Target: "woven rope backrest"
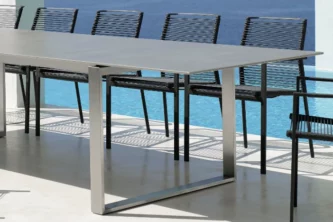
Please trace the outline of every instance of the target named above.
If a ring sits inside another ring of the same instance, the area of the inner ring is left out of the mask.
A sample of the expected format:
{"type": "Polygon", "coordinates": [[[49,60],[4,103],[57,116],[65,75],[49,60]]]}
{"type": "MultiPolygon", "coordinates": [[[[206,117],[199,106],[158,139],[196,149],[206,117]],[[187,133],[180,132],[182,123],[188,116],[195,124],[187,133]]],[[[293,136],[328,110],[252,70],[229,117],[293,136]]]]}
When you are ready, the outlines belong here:
{"type": "Polygon", "coordinates": [[[12,28],[16,29],[18,28],[24,6],[3,5],[2,5],[0,5],[0,28],[12,28]]]}
{"type": "MultiPolygon", "coordinates": [[[[161,39],[163,40],[174,41],[192,42],[203,43],[210,43],[215,44],[217,41],[218,34],[220,22],[220,15],[204,14],[176,13],[169,13],[166,17],[161,39]]],[[[191,75],[190,79],[195,80],[213,82],[219,82],[218,72],[209,72],[207,73],[202,73],[194,75],[191,75]]],[[[172,78],[175,76],[171,73],[162,73],[162,76],[172,78]]],[[[180,75],[180,78],[183,78],[183,75],[180,75]]]]}
{"type": "MultiPolygon", "coordinates": [[[[303,50],[304,48],[305,36],[307,24],[307,20],[301,19],[277,18],[268,18],[252,17],[247,19],[241,44],[242,46],[260,47],[298,50],[303,50]]],[[[303,60],[294,60],[293,61],[289,61],[267,64],[267,86],[275,88],[292,89],[296,89],[296,77],[304,74],[303,60]]],[[[260,66],[248,66],[250,67],[240,68],[240,83],[245,85],[260,86],[261,84],[261,71],[260,66]]]]}
{"type": "Polygon", "coordinates": [[[32,30],[48,31],[53,32],[64,32],[73,33],[74,31],[77,16],[78,10],[79,9],[65,8],[38,8],[36,12],[36,13],[32,27],[32,30]]]}
{"type": "Polygon", "coordinates": [[[140,31],[143,17],[143,13],[138,11],[116,10],[101,10],[97,12],[94,24],[92,30],[92,35],[101,35],[112,36],[127,37],[138,38],[140,31]]]}

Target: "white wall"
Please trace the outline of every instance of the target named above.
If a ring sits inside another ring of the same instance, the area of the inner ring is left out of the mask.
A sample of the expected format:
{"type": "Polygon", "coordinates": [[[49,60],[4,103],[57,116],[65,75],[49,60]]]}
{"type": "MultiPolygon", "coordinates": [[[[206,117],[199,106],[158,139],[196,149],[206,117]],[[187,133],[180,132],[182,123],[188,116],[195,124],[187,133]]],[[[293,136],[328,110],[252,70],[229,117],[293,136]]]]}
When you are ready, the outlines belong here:
{"type": "Polygon", "coordinates": [[[31,29],[32,24],[34,16],[35,16],[36,10],[39,7],[43,7],[44,5],[44,0],[16,0],[16,5],[25,6],[23,12],[22,17],[20,23],[20,29],[31,29]]]}
{"type": "Polygon", "coordinates": [[[333,71],[333,0],[315,0],[315,18],[316,20],[315,25],[316,51],[323,51],[325,55],[316,56],[316,68],[319,69],[333,71]]]}
{"type": "Polygon", "coordinates": [[[0,4],[7,5],[5,4],[10,5],[15,5],[16,0],[0,0],[0,4]]]}
{"type": "MultiPolygon", "coordinates": [[[[0,4],[7,5],[15,5],[25,6],[23,12],[21,19],[19,29],[31,29],[32,22],[36,11],[37,7],[42,7],[44,4],[44,0],[0,0],[0,4]]],[[[6,104],[7,108],[11,108],[24,107],[21,90],[18,75],[8,74],[6,76],[6,104]]],[[[34,104],[34,100],[33,85],[31,88],[31,106],[35,105],[34,104]]],[[[41,97],[41,105],[45,104],[44,103],[44,96],[41,97]]],[[[44,88],[42,83],[42,89],[41,94],[44,95],[44,88]]]]}
{"type": "MultiPolygon", "coordinates": [[[[7,73],[6,78],[6,93],[7,97],[6,102],[6,107],[10,108],[17,107],[17,77],[13,75],[8,75],[7,73]]],[[[0,0],[0,4],[7,5],[14,5],[16,4],[16,0],[0,0]]]]}

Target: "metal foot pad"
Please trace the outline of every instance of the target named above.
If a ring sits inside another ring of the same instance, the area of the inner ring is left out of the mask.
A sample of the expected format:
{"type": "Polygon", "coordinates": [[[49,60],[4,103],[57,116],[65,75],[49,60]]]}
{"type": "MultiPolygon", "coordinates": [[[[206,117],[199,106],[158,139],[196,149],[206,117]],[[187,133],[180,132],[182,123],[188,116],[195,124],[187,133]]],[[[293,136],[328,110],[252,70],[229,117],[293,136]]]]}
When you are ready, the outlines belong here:
{"type": "Polygon", "coordinates": [[[227,177],[220,176],[213,178],[204,180],[176,187],[160,191],[144,195],[128,199],[112,203],[106,205],[104,214],[112,213],[120,211],[138,206],[143,205],[161,200],[169,198],[186,194],[197,191],[229,183],[236,181],[234,177],[227,178],[227,177]]]}

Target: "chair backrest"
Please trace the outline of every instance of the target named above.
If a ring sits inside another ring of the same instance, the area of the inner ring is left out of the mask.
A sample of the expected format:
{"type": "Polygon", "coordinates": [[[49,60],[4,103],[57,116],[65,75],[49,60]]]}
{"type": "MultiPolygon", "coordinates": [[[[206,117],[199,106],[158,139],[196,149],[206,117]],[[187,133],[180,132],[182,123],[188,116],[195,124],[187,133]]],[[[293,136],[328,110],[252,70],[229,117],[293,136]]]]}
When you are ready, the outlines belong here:
{"type": "Polygon", "coordinates": [[[6,5],[0,5],[0,28],[12,28],[16,29],[18,28],[22,13],[24,6],[6,5]]]}
{"type": "MultiPolygon", "coordinates": [[[[305,39],[307,24],[307,19],[291,18],[280,18],[258,17],[249,17],[246,21],[241,45],[245,46],[260,47],[297,50],[303,50],[304,48],[305,39]]],[[[267,64],[267,87],[289,89],[296,89],[296,77],[300,75],[304,76],[304,69],[303,60],[295,60],[289,61],[267,64]]],[[[248,67],[240,68],[240,84],[244,85],[259,86],[261,85],[261,70],[260,66],[250,66],[248,67]]]]}
{"type": "Polygon", "coordinates": [[[143,13],[138,11],[120,10],[101,10],[97,12],[96,16],[91,33],[93,35],[101,35],[112,36],[127,37],[138,38],[140,33],[143,16],[143,13]]]}
{"type": "MultiPolygon", "coordinates": [[[[170,13],[167,14],[161,38],[162,40],[175,41],[191,42],[204,43],[209,43],[216,44],[219,30],[220,20],[220,15],[207,14],[185,13],[170,13]]],[[[213,72],[191,75],[190,80],[198,80],[202,81],[215,82],[219,83],[219,76],[218,71],[213,72]]],[[[173,78],[175,74],[169,73],[161,73],[162,77],[166,77],[173,78]]],[[[179,78],[184,78],[181,74],[179,78]]]]}
{"type": "Polygon", "coordinates": [[[64,32],[73,33],[75,28],[76,20],[78,12],[78,9],[66,8],[51,8],[41,7],[37,9],[33,24],[31,29],[34,30],[46,31],[57,32],[64,32]]]}

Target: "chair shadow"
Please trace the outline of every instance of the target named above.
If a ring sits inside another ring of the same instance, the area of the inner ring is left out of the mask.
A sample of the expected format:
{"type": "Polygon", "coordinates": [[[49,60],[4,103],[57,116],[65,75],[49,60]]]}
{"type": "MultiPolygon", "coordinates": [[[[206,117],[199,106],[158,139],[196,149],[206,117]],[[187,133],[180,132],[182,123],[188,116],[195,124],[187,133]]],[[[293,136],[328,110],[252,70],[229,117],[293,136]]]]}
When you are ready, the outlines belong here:
{"type": "MultiPolygon", "coordinates": [[[[120,119],[116,121],[112,121],[112,126],[119,129],[124,128],[118,132],[112,132],[112,142],[114,143],[127,145],[144,147],[149,148],[165,142],[173,140],[172,136],[167,139],[163,130],[153,130],[150,135],[146,134],[145,124],[139,124],[134,127],[128,120],[124,119],[120,119]]],[[[61,113],[52,111],[44,111],[44,109],[41,113],[41,119],[44,119],[58,117],[67,117],[70,119],[60,120],[55,121],[57,122],[45,123],[41,123],[41,131],[44,131],[68,135],[87,137],[89,137],[89,118],[85,118],[83,125],[80,121],[79,117],[73,116],[73,112],[68,113],[68,110],[64,110],[64,113],[61,113]]],[[[23,109],[18,111],[10,112],[7,113],[7,124],[20,124],[24,123],[25,114],[23,109]]],[[[161,123],[157,123],[156,121],[152,121],[154,126],[164,125],[161,123]]],[[[35,115],[33,110],[31,113],[31,120],[34,120],[35,115]]],[[[106,126],[106,122],[104,119],[103,124],[104,129],[106,126]]],[[[34,123],[32,123],[31,128],[35,127],[34,123]]],[[[104,139],[106,140],[106,136],[104,139]]]]}
{"type": "MultiPolygon", "coordinates": [[[[25,112],[22,108],[22,110],[11,111],[6,113],[6,120],[7,124],[20,124],[25,122],[25,112]]],[[[41,113],[40,118],[43,119],[49,118],[53,117],[53,115],[46,113],[42,112],[44,113],[41,113]]],[[[31,109],[30,116],[30,121],[34,121],[35,119],[35,112],[32,110],[31,109]]]]}
{"type": "MultiPolygon", "coordinates": [[[[311,158],[309,148],[307,143],[300,143],[299,160],[299,169],[300,171],[309,175],[321,175],[325,176],[330,175],[333,171],[333,152],[316,152],[316,158],[311,158]],[[311,165],[316,165],[316,168],[311,167],[311,165]]],[[[222,136],[207,136],[196,133],[192,133],[191,136],[197,138],[201,138],[196,142],[191,142],[190,152],[192,156],[201,158],[202,157],[218,160],[223,160],[223,146],[222,148],[223,138],[222,136]]],[[[275,157],[267,158],[267,167],[271,167],[284,170],[291,170],[291,141],[281,139],[267,140],[267,150],[281,151],[282,153],[275,157]]],[[[248,148],[244,148],[243,141],[237,141],[236,144],[237,149],[236,152],[236,157],[237,163],[251,164],[252,165],[260,166],[260,161],[256,160],[241,160],[254,154],[260,155],[260,140],[248,140],[248,148]]],[[[332,148],[326,144],[315,144],[316,148],[325,149],[332,148]]],[[[242,138],[242,134],[237,134],[235,138],[242,138]]]]}
{"type": "MultiPolygon", "coordinates": [[[[37,138],[32,135],[27,141],[23,141],[27,145],[17,155],[19,164],[7,164],[11,161],[10,156],[6,157],[10,152],[10,147],[0,148],[0,168],[15,172],[79,187],[86,189],[90,189],[89,172],[89,142],[87,137],[73,136],[73,130],[67,130],[68,134],[62,133],[58,133],[59,129],[53,131],[43,131],[41,137],[37,138]],[[52,165],[52,173],[47,172],[52,165]],[[79,175],[81,178],[74,177],[71,175],[79,175]],[[30,155],[20,155],[26,152],[30,155]]],[[[149,166],[160,167],[168,169],[164,171],[159,169],[161,173],[159,179],[162,184],[176,186],[194,179],[192,177],[210,177],[210,175],[195,175],[196,168],[192,169],[188,166],[203,168],[207,166],[213,169],[218,168],[222,165],[220,161],[210,161],[206,159],[192,158],[190,165],[183,162],[174,162],[171,154],[167,153],[163,153],[158,150],[139,149],[130,145],[136,138],[131,138],[130,142],[124,139],[123,144],[115,144],[113,151],[106,151],[106,193],[121,197],[128,198],[138,195],[138,190],[141,192],[154,191],[150,183],[151,175],[158,176],[149,172],[149,166]],[[145,164],[140,165],[140,169],[136,167],[135,163],[129,162],[124,162],[124,157],[133,156],[137,158],[139,162],[144,161],[145,164]],[[134,186],[140,187],[135,189],[122,185],[129,182],[125,180],[130,178],[134,186]],[[133,174],[123,169],[127,169],[129,163],[132,168],[139,175],[133,174]],[[116,175],[122,175],[116,180],[111,180],[111,174],[116,175]],[[121,166],[116,171],[115,166],[121,166]]],[[[215,204],[225,204],[226,207],[233,203],[236,209],[238,205],[233,200],[248,198],[243,194],[239,194],[236,187],[242,186],[246,177],[257,180],[262,184],[265,179],[261,177],[257,169],[249,169],[245,167],[237,166],[239,171],[245,171],[244,175],[239,175],[239,180],[238,184],[231,184],[206,190],[177,198],[154,203],[156,205],[205,216],[201,217],[166,215],[159,215],[118,213],[113,216],[155,218],[160,219],[169,218],[173,219],[204,220],[233,220],[235,212],[231,209],[231,211],[217,212],[213,206],[209,207],[204,207],[196,205],[189,207],[183,202],[190,204],[193,198],[197,200],[202,198],[202,192],[205,192],[205,195],[215,199],[218,190],[218,199],[215,204]]],[[[9,131],[5,140],[0,140],[0,143],[10,144],[17,141],[17,135],[24,134],[23,130],[9,131]]],[[[273,172],[269,172],[271,178],[278,178],[284,181],[289,181],[289,175],[273,172]]],[[[143,132],[145,128],[138,128],[138,132],[132,134],[126,129],[123,137],[127,136],[134,137],[143,132]]],[[[204,142],[199,144],[205,146],[205,150],[210,147],[212,137],[204,138],[204,142]]],[[[251,152],[259,152],[259,148],[251,148],[252,146],[248,148],[251,152]]],[[[122,132],[118,132],[114,134],[122,138],[122,132]]],[[[220,145],[223,141],[215,140],[216,145],[220,145]]],[[[143,139],[149,140],[149,135],[143,139]]],[[[195,149],[201,150],[198,145],[195,149]]],[[[245,206],[241,204],[240,209],[245,206]]],[[[289,199],[286,194],[286,201],[289,199]]],[[[262,204],[266,204],[264,199],[262,204]]],[[[237,142],[238,145],[243,142],[237,142]]],[[[269,147],[274,148],[271,144],[269,147]]],[[[159,142],[163,142],[162,138],[159,142]]]]}
{"type": "MultiPolygon", "coordinates": [[[[125,118],[120,118],[112,121],[112,126],[117,128],[117,132],[112,132],[112,143],[127,146],[156,150],[169,153],[173,153],[173,149],[170,144],[173,140],[172,134],[173,130],[170,130],[170,137],[165,137],[165,130],[152,130],[151,134],[147,134],[144,121],[136,121],[134,126],[132,121],[125,118]]],[[[222,145],[223,141],[222,131],[211,129],[199,128],[191,129],[191,138],[195,138],[195,141],[190,141],[190,156],[196,158],[207,158],[213,160],[223,160],[223,149],[222,145]],[[207,135],[212,134],[213,136],[207,135]]],[[[67,117],[70,119],[58,120],[55,122],[43,124],[40,126],[42,131],[66,135],[78,136],[89,139],[89,119],[85,117],[85,122],[81,125],[77,112],[65,109],[63,112],[55,111],[41,111],[42,118],[62,117],[67,117]]],[[[305,173],[320,175],[330,175],[333,171],[333,165],[325,163],[325,158],[333,159],[333,155],[329,153],[320,152],[315,159],[310,159],[310,153],[305,144],[300,150],[300,154],[299,158],[300,164],[299,170],[305,173]],[[308,167],[309,164],[315,164],[321,167],[320,170],[308,167]]],[[[286,153],[267,159],[267,166],[285,170],[291,170],[291,142],[282,139],[272,141],[268,140],[267,145],[267,150],[282,151],[286,153]]],[[[248,148],[244,148],[243,141],[238,141],[243,138],[242,134],[236,133],[237,142],[236,159],[239,163],[249,164],[259,166],[261,161],[255,160],[241,160],[255,154],[260,154],[260,140],[248,140],[248,148]]],[[[24,110],[21,110],[13,112],[9,112],[10,119],[17,119],[24,118],[24,110]]],[[[183,153],[184,147],[181,143],[179,152],[183,153]]],[[[163,125],[163,123],[152,121],[156,125],[163,125]]],[[[330,148],[326,145],[320,145],[321,148],[330,148]]],[[[107,122],[103,121],[103,127],[105,128],[107,122]]],[[[180,137],[185,136],[180,131],[180,137]]]]}

